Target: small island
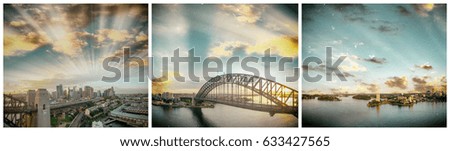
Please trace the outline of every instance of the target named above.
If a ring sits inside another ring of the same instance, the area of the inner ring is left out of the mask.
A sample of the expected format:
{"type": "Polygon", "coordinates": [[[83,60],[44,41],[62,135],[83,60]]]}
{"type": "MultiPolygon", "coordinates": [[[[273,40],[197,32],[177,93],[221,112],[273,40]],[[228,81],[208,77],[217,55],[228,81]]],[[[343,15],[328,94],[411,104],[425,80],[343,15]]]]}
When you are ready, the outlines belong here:
{"type": "Polygon", "coordinates": [[[421,93],[401,94],[386,94],[382,96],[384,97],[377,97],[377,99],[371,101],[366,105],[369,107],[376,107],[380,106],[384,104],[388,104],[400,106],[412,106],[417,103],[422,102],[445,102],[446,100],[446,93],[442,92],[436,92],[434,93],[428,92],[426,93],[421,93]]]}
{"type": "Polygon", "coordinates": [[[372,96],[371,98],[371,95],[359,94],[357,95],[355,95],[351,98],[355,99],[360,100],[371,100],[372,96]]]}
{"type": "Polygon", "coordinates": [[[332,95],[320,95],[322,96],[318,96],[318,100],[321,101],[341,101],[341,100],[338,96],[332,95]]]}
{"type": "Polygon", "coordinates": [[[210,102],[205,101],[203,102],[198,102],[194,100],[194,94],[181,94],[183,93],[177,94],[166,92],[164,92],[160,94],[153,94],[152,97],[152,105],[159,106],[164,106],[174,108],[214,108],[214,104],[210,102]]]}
{"type": "Polygon", "coordinates": [[[302,94],[302,100],[311,100],[316,98],[318,96],[316,95],[302,94]]]}

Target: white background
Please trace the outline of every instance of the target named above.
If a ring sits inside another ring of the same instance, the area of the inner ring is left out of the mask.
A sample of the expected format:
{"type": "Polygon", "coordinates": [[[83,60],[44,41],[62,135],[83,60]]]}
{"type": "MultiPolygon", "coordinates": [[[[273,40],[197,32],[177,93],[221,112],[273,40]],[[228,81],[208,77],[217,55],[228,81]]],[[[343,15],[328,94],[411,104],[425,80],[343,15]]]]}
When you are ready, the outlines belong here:
{"type": "MultiPolygon", "coordinates": [[[[0,120],[0,151],[17,150],[49,150],[54,151],[65,150],[69,151],[92,150],[130,151],[167,150],[272,150],[299,150],[308,151],[319,150],[323,151],[332,150],[348,150],[353,151],[365,150],[369,151],[396,150],[450,150],[449,128],[112,128],[103,129],[81,128],[2,128],[4,120],[0,120]],[[160,136],[167,138],[179,137],[188,138],[201,138],[199,137],[214,138],[221,136],[227,138],[252,138],[259,141],[259,145],[251,147],[168,147],[164,148],[160,147],[121,147],[119,139],[124,138],[157,138],[160,136]],[[266,136],[330,136],[330,147],[265,147],[260,144],[266,136]]],[[[81,0],[71,1],[65,0],[55,1],[47,0],[35,1],[13,0],[7,0],[3,3],[119,3],[149,3],[149,16],[151,16],[151,3],[206,3],[205,1],[191,0],[167,0],[169,1],[155,0],[148,1],[142,0],[81,0]]],[[[387,0],[346,1],[338,0],[313,0],[291,1],[282,1],[284,3],[299,3],[299,30],[301,33],[301,4],[304,3],[377,3],[404,3],[406,2],[387,0]]],[[[241,0],[214,0],[207,3],[254,3],[257,1],[241,0]]],[[[407,3],[447,3],[443,0],[435,1],[419,1],[415,0],[407,3]]],[[[261,0],[256,3],[281,3],[281,1],[274,1],[261,0]]],[[[0,57],[1,67],[0,74],[3,78],[3,57],[0,57]]],[[[3,103],[0,103],[0,114],[3,118],[3,103]]],[[[3,93],[3,80],[0,81],[0,91],[3,93]]],[[[151,18],[149,19],[149,35],[151,35],[151,18]]],[[[0,19],[2,27],[0,31],[1,35],[3,34],[3,19],[0,19]]],[[[151,126],[151,112],[149,112],[149,123],[151,126]]],[[[299,126],[301,127],[301,113],[299,116],[299,126]]],[[[2,4],[0,12],[3,17],[3,4],[2,4]]],[[[151,85],[149,82],[149,94],[151,94],[151,85]]],[[[448,65],[449,54],[447,51],[447,67],[448,65]]],[[[299,83],[299,88],[301,88],[301,79],[299,83]]],[[[447,10],[447,21],[449,15],[447,10]]],[[[2,43],[0,49],[4,48],[2,43]]],[[[3,95],[1,95],[1,99],[3,102],[3,95]]],[[[3,35],[0,40],[3,41],[3,35]]]]}

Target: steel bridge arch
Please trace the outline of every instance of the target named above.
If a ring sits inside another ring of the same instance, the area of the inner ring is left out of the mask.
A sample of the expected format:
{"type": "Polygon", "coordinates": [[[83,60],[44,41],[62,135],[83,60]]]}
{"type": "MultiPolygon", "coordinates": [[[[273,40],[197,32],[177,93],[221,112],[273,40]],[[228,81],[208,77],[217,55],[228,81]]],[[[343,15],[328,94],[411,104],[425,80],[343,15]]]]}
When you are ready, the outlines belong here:
{"type": "Polygon", "coordinates": [[[11,127],[18,127],[26,125],[24,119],[26,115],[31,115],[31,107],[29,107],[27,102],[17,98],[13,97],[12,95],[4,94],[4,111],[3,109],[4,115],[4,124],[7,125],[11,127]]]}
{"type": "Polygon", "coordinates": [[[292,88],[277,82],[257,76],[246,74],[235,73],[227,74],[217,76],[207,81],[199,90],[194,99],[200,100],[206,98],[209,93],[218,86],[226,84],[236,84],[240,86],[244,87],[268,99],[275,104],[280,107],[287,107],[289,106],[294,107],[298,107],[298,91],[292,88]],[[287,104],[289,99],[292,99],[292,104],[287,104]],[[287,95],[286,92],[290,92],[287,95]]]}

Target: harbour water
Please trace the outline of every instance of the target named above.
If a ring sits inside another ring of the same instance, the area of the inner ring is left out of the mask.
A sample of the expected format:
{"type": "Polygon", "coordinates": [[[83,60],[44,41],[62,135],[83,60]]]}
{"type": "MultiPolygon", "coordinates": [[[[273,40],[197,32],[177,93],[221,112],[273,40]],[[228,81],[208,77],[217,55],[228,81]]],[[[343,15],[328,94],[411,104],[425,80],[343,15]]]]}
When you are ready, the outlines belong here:
{"type": "Polygon", "coordinates": [[[446,102],[420,102],[412,106],[408,106],[398,107],[400,106],[386,104],[379,107],[367,107],[368,101],[362,100],[357,100],[350,97],[341,97],[341,101],[318,101],[317,99],[303,100],[301,109],[302,111],[302,127],[446,127],[447,120],[446,113],[446,102]]]}
{"type": "Polygon", "coordinates": [[[298,127],[298,119],[294,115],[288,114],[276,114],[272,116],[267,112],[263,112],[246,109],[220,104],[215,104],[215,108],[175,108],[164,106],[152,106],[152,126],[155,127],[298,127]]]}

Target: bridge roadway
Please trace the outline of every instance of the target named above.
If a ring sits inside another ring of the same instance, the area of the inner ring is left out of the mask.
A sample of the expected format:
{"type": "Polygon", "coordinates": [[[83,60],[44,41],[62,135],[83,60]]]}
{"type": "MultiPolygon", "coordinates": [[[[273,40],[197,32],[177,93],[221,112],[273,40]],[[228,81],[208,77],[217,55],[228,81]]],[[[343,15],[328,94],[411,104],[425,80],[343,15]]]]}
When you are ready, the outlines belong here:
{"type": "Polygon", "coordinates": [[[206,98],[195,98],[195,100],[203,101],[207,101],[217,103],[228,105],[241,108],[253,110],[260,111],[268,112],[272,114],[277,113],[281,113],[294,114],[294,115],[298,114],[298,107],[290,106],[282,106],[272,105],[258,104],[241,102],[233,101],[223,101],[214,99],[206,98]]]}
{"type": "Polygon", "coordinates": [[[84,115],[83,116],[83,112],[78,113],[77,115],[72,121],[69,127],[80,127],[81,125],[81,121],[84,115]]]}
{"type": "MultiPolygon", "coordinates": [[[[26,107],[4,107],[4,113],[7,114],[25,113],[37,112],[37,109],[33,107],[28,107],[28,106],[26,107]]],[[[79,101],[63,103],[55,104],[51,104],[50,106],[50,110],[54,110],[69,107],[79,105],[90,102],[92,102],[92,100],[88,100],[86,101],[79,101]]]]}

